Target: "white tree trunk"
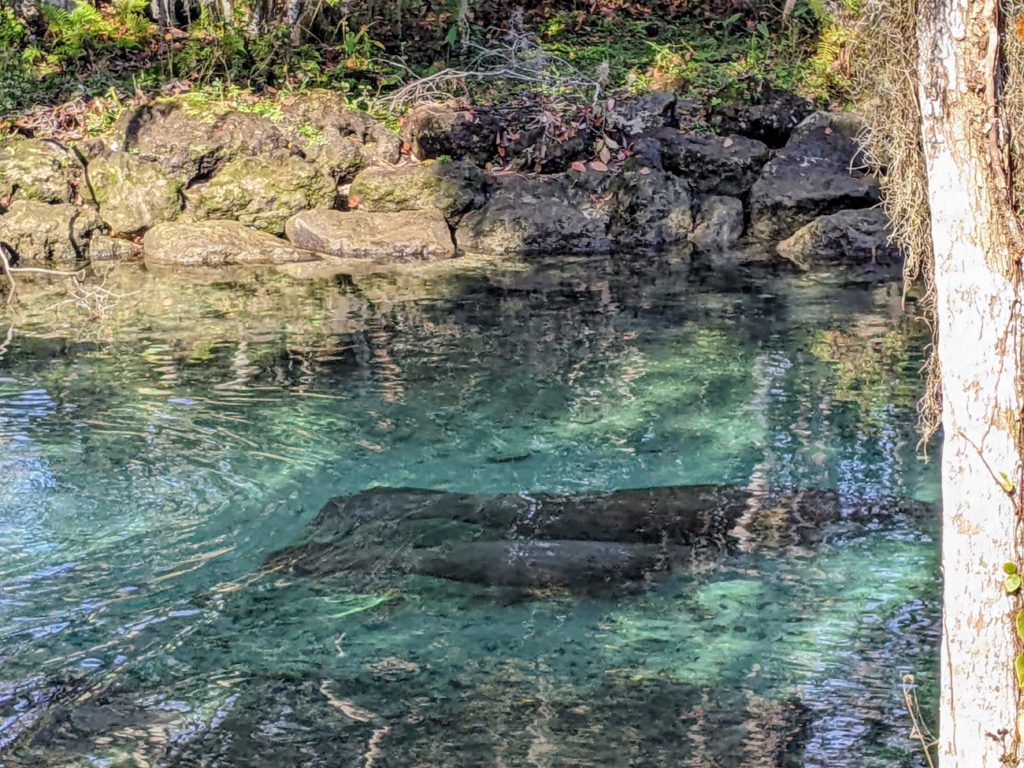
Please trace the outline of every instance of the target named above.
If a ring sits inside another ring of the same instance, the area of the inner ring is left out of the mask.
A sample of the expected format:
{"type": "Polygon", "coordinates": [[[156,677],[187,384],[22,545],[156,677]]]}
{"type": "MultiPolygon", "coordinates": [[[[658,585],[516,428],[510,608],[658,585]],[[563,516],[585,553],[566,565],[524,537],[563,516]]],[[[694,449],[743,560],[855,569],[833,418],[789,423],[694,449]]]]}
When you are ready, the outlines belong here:
{"type": "Polygon", "coordinates": [[[943,395],[943,638],[941,656],[942,688],[939,755],[941,768],[1002,768],[1019,762],[1003,758],[1020,753],[1017,722],[1019,693],[1012,664],[1018,651],[1012,619],[1020,599],[1002,593],[1003,563],[1022,564],[1018,511],[1021,465],[1022,371],[1021,283],[1005,188],[995,109],[994,47],[998,42],[995,0],[921,0],[918,13],[919,87],[935,266],[936,308],[943,395]],[[1000,482],[1002,472],[1016,486],[1009,494],[1000,482]]]}

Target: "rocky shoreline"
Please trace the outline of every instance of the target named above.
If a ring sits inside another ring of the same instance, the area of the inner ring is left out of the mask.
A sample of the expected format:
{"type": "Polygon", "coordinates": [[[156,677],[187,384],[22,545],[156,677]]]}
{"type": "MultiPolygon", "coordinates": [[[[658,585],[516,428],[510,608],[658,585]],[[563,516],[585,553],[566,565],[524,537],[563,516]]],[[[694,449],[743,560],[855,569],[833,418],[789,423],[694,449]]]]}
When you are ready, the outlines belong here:
{"type": "Polygon", "coordinates": [[[499,143],[493,109],[427,104],[408,116],[399,135],[366,114],[350,110],[336,93],[316,91],[292,98],[266,114],[242,111],[198,112],[179,96],[126,110],[106,135],[66,147],[54,141],[16,137],[0,140],[0,239],[21,264],[55,264],[144,258],[147,263],[186,267],[273,264],[354,259],[388,263],[447,260],[466,254],[505,255],[586,254],[688,247],[710,259],[778,261],[804,269],[851,264],[870,277],[890,278],[899,272],[900,257],[888,241],[888,222],[880,206],[878,181],[857,165],[857,118],[846,114],[811,112],[807,104],[786,94],[718,116],[713,135],[705,123],[698,132],[685,116],[686,105],[667,92],[608,102],[599,135],[591,126],[553,142],[541,125],[529,124],[499,143]]]}

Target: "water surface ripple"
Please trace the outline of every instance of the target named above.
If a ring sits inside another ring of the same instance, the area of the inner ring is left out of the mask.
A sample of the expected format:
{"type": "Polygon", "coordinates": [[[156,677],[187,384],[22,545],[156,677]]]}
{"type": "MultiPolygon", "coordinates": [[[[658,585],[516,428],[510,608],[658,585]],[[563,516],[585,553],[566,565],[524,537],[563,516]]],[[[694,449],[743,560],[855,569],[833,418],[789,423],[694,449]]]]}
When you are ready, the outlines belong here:
{"type": "Polygon", "coordinates": [[[936,501],[936,471],[917,457],[914,406],[925,331],[901,313],[899,286],[872,287],[762,273],[699,274],[683,259],[656,259],[555,260],[525,268],[489,268],[463,274],[327,276],[307,280],[248,273],[201,279],[154,277],[128,267],[106,278],[126,297],[95,321],[66,308],[41,313],[57,287],[30,290],[0,372],[0,766],[410,767],[415,766],[847,766],[889,768],[921,765],[900,700],[901,675],[913,672],[933,701],[939,594],[935,521],[889,517],[868,525],[837,521],[806,547],[766,536],[739,550],[701,552],[663,578],[601,591],[503,589],[387,572],[304,577],[264,567],[270,554],[301,540],[328,499],[378,486],[484,493],[581,492],[716,483],[764,492],[827,487],[850,499],[896,497],[936,501]]]}

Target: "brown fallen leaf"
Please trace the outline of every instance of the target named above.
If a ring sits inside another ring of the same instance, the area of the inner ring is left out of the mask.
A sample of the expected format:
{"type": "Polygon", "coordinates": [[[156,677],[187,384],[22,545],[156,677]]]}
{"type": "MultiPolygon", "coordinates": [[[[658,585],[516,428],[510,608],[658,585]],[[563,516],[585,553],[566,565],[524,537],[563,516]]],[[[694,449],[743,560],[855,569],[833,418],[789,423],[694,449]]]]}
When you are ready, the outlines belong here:
{"type": "Polygon", "coordinates": [[[643,167],[639,170],[639,174],[644,176],[649,175],[652,171],[653,170],[649,167],[643,167]]]}
{"type": "Polygon", "coordinates": [[[603,162],[597,160],[590,162],[590,168],[595,171],[600,172],[606,172],[609,170],[607,165],[603,162]]]}
{"type": "Polygon", "coordinates": [[[735,142],[734,141],[731,137],[727,137],[723,142],[723,146],[724,148],[728,148],[732,146],[735,142]]]}
{"type": "Polygon", "coordinates": [[[571,164],[571,169],[579,173],[586,173],[586,167],[584,163],[579,161],[576,161],[571,164]]]}

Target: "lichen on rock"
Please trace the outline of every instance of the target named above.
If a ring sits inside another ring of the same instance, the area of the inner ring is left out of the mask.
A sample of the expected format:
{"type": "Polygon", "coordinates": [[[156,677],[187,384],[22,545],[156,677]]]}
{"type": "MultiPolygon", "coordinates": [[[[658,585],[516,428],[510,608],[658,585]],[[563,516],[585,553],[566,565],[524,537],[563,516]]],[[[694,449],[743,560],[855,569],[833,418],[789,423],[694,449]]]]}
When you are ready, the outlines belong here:
{"type": "Polygon", "coordinates": [[[162,171],[158,164],[123,152],[104,152],[89,162],[87,169],[87,185],[99,207],[99,216],[114,234],[133,234],[141,232],[160,222],[174,219],[182,208],[181,185],[162,171]]]}
{"type": "Polygon", "coordinates": [[[288,221],[286,231],[289,239],[295,246],[339,257],[362,259],[374,259],[401,262],[452,258],[456,253],[450,230],[444,218],[438,212],[391,212],[341,211],[318,209],[299,213],[288,221]]]}
{"type": "Polygon", "coordinates": [[[13,250],[20,263],[32,262],[43,263],[70,263],[85,258],[90,237],[102,224],[93,208],[80,208],[68,203],[53,204],[32,200],[15,200],[5,214],[0,217],[0,240],[13,250]]]}
{"type": "Polygon", "coordinates": [[[284,234],[286,221],[296,213],[311,208],[333,206],[337,193],[335,182],[314,165],[292,155],[285,154],[280,156],[240,157],[226,163],[210,181],[195,186],[186,193],[189,215],[197,219],[234,219],[247,226],[277,235],[284,234]]]}
{"type": "Polygon", "coordinates": [[[313,253],[299,249],[282,239],[247,227],[238,221],[214,221],[161,223],[155,226],[147,232],[143,240],[144,255],[147,262],[183,266],[263,265],[315,261],[318,257],[313,253]]]}
{"type": "Polygon", "coordinates": [[[427,161],[415,165],[393,168],[376,167],[365,170],[358,174],[353,181],[349,193],[350,205],[356,204],[360,210],[378,212],[437,211],[453,224],[463,212],[480,207],[484,201],[485,175],[476,165],[462,161],[445,162],[427,161]]]}

